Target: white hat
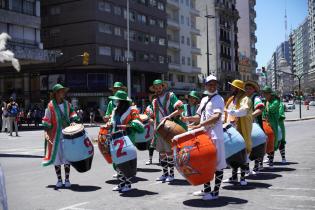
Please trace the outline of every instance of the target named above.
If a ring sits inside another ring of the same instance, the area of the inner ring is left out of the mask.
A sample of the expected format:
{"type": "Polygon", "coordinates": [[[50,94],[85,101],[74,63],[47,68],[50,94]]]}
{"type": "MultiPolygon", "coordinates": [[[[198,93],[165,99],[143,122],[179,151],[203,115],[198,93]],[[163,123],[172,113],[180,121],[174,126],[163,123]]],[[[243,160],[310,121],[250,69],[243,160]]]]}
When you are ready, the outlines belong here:
{"type": "Polygon", "coordinates": [[[214,75],[209,75],[206,79],[206,83],[207,83],[214,80],[215,81],[217,81],[217,77],[213,76],[214,75]]]}

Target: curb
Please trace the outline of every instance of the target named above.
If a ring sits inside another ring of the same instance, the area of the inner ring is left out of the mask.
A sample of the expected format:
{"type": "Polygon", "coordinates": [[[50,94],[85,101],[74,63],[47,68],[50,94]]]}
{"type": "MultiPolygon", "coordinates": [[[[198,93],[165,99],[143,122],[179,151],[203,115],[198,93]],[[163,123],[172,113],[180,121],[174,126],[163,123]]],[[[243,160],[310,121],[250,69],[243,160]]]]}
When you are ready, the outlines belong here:
{"type": "Polygon", "coordinates": [[[288,119],[284,121],[286,122],[291,122],[302,121],[315,119],[315,116],[311,116],[313,117],[308,117],[300,119],[288,119]]]}

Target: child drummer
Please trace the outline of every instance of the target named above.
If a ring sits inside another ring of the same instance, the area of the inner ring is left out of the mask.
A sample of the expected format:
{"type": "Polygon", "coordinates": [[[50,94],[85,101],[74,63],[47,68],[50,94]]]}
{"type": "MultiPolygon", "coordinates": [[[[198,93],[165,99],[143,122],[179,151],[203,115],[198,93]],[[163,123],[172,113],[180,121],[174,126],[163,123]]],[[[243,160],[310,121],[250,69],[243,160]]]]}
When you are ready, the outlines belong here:
{"type": "MultiPolygon", "coordinates": [[[[116,132],[120,130],[125,130],[130,139],[134,144],[135,138],[135,134],[136,132],[140,133],[144,132],[144,127],[139,117],[139,112],[136,107],[131,105],[131,99],[129,99],[126,92],[118,89],[114,96],[108,97],[112,100],[115,107],[112,113],[112,116],[106,126],[106,127],[111,133],[116,132]]],[[[123,173],[116,168],[118,174],[118,178],[120,181],[119,185],[113,188],[113,191],[117,191],[126,192],[131,190],[131,184],[130,177],[126,177],[123,173]]]]}
{"type": "Polygon", "coordinates": [[[195,122],[200,123],[195,126],[191,126],[190,129],[196,129],[201,127],[205,127],[209,136],[210,136],[216,146],[217,152],[217,163],[215,175],[215,184],[214,191],[211,191],[211,187],[210,182],[204,184],[204,189],[200,191],[194,192],[193,195],[198,196],[203,196],[203,200],[212,200],[217,199],[219,195],[219,191],[223,176],[223,169],[226,168],[225,154],[224,141],[223,126],[222,121],[222,115],[224,111],[224,101],[222,97],[218,94],[217,89],[217,78],[211,75],[206,78],[206,88],[208,92],[208,96],[203,97],[202,99],[196,115],[191,117],[183,117],[182,120],[186,122],[195,122]]]}

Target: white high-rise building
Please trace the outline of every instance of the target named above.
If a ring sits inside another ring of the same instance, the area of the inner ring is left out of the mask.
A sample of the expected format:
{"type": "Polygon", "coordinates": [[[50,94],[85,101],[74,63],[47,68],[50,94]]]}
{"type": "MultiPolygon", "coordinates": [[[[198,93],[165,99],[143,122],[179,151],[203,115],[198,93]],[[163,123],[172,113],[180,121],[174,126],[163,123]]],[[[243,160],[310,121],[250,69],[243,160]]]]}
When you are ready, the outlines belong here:
{"type": "Polygon", "coordinates": [[[168,47],[167,54],[168,56],[169,70],[165,78],[169,82],[169,86],[174,90],[174,92],[180,95],[186,94],[187,92],[198,88],[198,77],[201,72],[201,68],[199,67],[197,57],[201,55],[201,52],[197,44],[197,36],[200,36],[200,31],[197,27],[196,22],[196,18],[201,14],[196,8],[196,0],[167,0],[166,12],[168,16],[167,25],[168,47]]]}
{"type": "Polygon", "coordinates": [[[313,93],[315,93],[315,0],[308,0],[308,11],[309,29],[309,37],[310,63],[310,69],[308,75],[308,82],[313,93]]]}

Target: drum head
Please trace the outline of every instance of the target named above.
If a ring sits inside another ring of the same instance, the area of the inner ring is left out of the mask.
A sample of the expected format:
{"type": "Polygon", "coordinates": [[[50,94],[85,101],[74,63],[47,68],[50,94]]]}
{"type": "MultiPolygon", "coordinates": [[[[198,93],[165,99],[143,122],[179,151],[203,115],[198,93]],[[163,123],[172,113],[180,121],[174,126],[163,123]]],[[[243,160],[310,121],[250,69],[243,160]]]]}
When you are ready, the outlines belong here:
{"type": "Polygon", "coordinates": [[[85,129],[84,128],[83,124],[77,124],[69,126],[62,130],[62,133],[65,135],[73,135],[77,133],[81,132],[85,129]]]}

